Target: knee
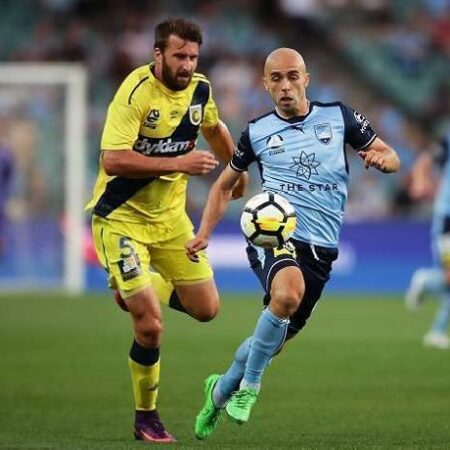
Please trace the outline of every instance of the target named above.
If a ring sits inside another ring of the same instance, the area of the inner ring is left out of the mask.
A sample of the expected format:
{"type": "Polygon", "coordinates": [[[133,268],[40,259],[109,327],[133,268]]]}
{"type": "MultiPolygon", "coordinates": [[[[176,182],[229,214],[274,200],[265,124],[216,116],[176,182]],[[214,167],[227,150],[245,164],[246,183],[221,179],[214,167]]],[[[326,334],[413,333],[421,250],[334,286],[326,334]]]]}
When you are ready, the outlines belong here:
{"type": "Polygon", "coordinates": [[[161,341],[161,337],[163,332],[163,325],[162,321],[160,317],[146,317],[136,322],[135,327],[135,332],[136,338],[139,343],[145,347],[150,348],[154,348],[159,346],[161,341]]]}
{"type": "Polygon", "coordinates": [[[208,322],[215,318],[217,315],[219,311],[219,302],[217,301],[218,302],[211,303],[194,312],[192,314],[195,319],[201,322],[208,322]]]}
{"type": "Polygon", "coordinates": [[[295,313],[299,306],[301,302],[303,296],[303,292],[297,289],[290,288],[286,287],[281,287],[271,290],[271,304],[274,311],[278,315],[282,317],[286,317],[290,316],[295,313]]]}

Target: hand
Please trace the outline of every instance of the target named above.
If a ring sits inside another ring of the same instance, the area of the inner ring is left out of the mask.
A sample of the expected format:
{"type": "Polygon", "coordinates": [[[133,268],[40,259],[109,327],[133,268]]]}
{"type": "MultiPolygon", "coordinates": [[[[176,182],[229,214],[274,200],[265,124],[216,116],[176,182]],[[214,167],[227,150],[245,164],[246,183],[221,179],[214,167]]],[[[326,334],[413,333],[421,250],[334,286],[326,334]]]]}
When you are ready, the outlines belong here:
{"type": "Polygon", "coordinates": [[[207,151],[201,150],[194,150],[183,156],[178,157],[178,171],[191,175],[203,175],[207,174],[217,167],[219,161],[215,158],[213,154],[207,151]]]}
{"type": "Polygon", "coordinates": [[[356,154],[364,160],[365,168],[368,169],[371,167],[373,167],[383,172],[388,171],[386,156],[382,152],[374,150],[367,151],[360,151],[356,154]]]}
{"type": "Polygon", "coordinates": [[[248,185],[249,179],[248,173],[247,172],[243,172],[240,177],[235,184],[232,191],[231,196],[231,200],[233,200],[238,199],[243,197],[246,191],[248,185]]]}
{"type": "Polygon", "coordinates": [[[199,262],[199,257],[197,253],[202,250],[208,247],[208,239],[195,236],[197,237],[187,242],[185,246],[186,252],[186,254],[191,261],[194,262],[199,262]]]}

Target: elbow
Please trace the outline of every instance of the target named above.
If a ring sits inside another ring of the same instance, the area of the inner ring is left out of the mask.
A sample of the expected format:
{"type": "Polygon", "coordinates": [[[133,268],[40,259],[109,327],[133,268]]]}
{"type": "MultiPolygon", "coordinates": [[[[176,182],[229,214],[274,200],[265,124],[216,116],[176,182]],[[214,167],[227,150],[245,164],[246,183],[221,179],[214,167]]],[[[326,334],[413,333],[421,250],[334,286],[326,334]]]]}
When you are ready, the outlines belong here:
{"type": "Polygon", "coordinates": [[[103,166],[105,173],[109,176],[114,176],[118,175],[117,170],[114,164],[110,162],[103,162],[103,166]]]}
{"type": "Polygon", "coordinates": [[[113,156],[115,155],[111,155],[108,153],[104,153],[102,159],[102,165],[105,172],[108,176],[115,176],[120,175],[120,165],[118,160],[113,156]]]}

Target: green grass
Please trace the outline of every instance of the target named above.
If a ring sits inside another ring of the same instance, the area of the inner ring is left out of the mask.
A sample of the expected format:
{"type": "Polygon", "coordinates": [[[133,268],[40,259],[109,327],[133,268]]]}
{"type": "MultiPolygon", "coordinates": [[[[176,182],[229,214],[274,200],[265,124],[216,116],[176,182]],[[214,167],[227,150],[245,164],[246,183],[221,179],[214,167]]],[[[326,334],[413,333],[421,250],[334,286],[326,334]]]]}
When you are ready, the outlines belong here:
{"type": "MultiPolygon", "coordinates": [[[[200,324],[178,313],[165,310],[165,336],[162,348],[162,373],[159,408],[167,428],[177,436],[179,442],[170,448],[184,449],[193,448],[215,449],[236,448],[386,449],[393,448],[415,449],[450,448],[450,352],[422,348],[421,339],[431,320],[436,304],[428,303],[417,315],[405,312],[400,298],[368,299],[361,297],[348,299],[325,297],[308,326],[273,362],[265,375],[263,388],[249,424],[240,427],[225,420],[208,441],[198,442],[193,435],[193,419],[202,402],[202,380],[208,373],[225,370],[240,340],[250,334],[260,310],[258,298],[244,297],[237,301],[225,296],[220,317],[211,323],[200,324]]],[[[62,296],[16,296],[0,297],[0,448],[105,449],[139,449],[144,444],[133,442],[131,432],[133,411],[127,363],[127,356],[132,337],[129,317],[116,308],[109,296],[93,296],[67,299],[62,296]]]]}

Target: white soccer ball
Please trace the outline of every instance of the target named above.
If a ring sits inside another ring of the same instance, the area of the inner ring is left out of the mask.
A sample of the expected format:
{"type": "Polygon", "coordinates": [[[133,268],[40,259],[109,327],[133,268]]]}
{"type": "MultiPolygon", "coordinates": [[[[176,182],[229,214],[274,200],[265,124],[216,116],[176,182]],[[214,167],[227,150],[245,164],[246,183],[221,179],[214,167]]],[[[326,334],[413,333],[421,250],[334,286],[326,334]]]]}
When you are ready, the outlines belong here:
{"type": "Polygon", "coordinates": [[[245,236],[254,244],[258,246],[272,248],[281,247],[290,238],[296,227],[296,217],[294,208],[285,198],[278,194],[271,192],[264,192],[254,196],[246,203],[242,213],[240,222],[241,228],[245,236]]]}

